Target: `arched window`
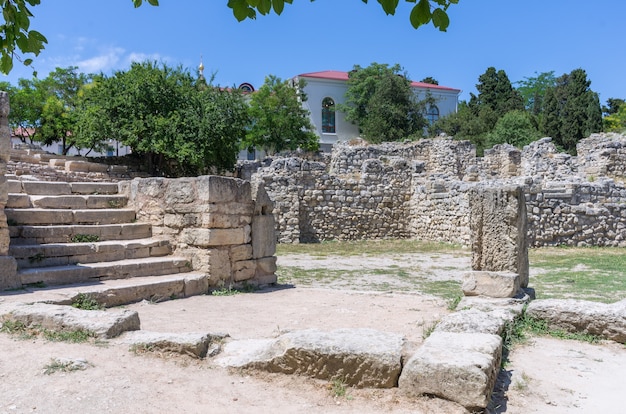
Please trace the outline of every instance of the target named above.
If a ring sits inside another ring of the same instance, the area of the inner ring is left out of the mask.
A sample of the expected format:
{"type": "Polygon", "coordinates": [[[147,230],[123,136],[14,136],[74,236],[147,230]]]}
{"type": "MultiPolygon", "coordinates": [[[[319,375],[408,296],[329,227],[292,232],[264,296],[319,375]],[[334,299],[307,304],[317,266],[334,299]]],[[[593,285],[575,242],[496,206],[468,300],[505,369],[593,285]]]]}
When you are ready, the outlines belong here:
{"type": "Polygon", "coordinates": [[[426,117],[430,125],[431,124],[432,124],[439,119],[439,109],[434,105],[430,106],[427,111],[426,117]]]}
{"type": "Polygon", "coordinates": [[[335,104],[333,99],[329,97],[325,97],[322,102],[322,133],[336,133],[335,112],[335,104]]]}

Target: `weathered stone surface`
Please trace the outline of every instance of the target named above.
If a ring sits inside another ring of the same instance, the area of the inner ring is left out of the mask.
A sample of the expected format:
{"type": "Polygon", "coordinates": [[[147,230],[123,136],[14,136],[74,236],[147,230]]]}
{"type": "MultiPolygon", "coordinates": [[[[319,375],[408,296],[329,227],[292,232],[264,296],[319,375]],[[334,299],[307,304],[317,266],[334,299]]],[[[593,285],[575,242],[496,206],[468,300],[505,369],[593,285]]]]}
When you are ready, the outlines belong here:
{"type": "Polygon", "coordinates": [[[234,341],[225,345],[223,355],[215,362],[223,366],[253,368],[273,372],[279,372],[289,374],[298,374],[325,380],[341,378],[350,386],[361,387],[389,388],[396,386],[401,368],[401,353],[404,340],[400,335],[367,329],[342,329],[326,332],[315,330],[294,331],[280,336],[274,339],[234,341]]]}
{"type": "Polygon", "coordinates": [[[233,278],[235,282],[239,282],[251,279],[255,276],[257,264],[255,260],[249,260],[245,261],[233,262],[233,278]]]}
{"type": "Polygon", "coordinates": [[[228,335],[220,334],[196,333],[169,333],[155,332],[139,330],[125,333],[115,340],[116,343],[126,344],[137,349],[138,351],[145,350],[151,352],[156,352],[177,353],[203,359],[210,352],[209,356],[213,356],[220,352],[221,344],[221,340],[228,335]]]}
{"type": "Polygon", "coordinates": [[[463,309],[448,315],[441,319],[435,328],[435,332],[475,333],[481,333],[497,335],[501,334],[506,324],[512,322],[521,313],[521,309],[500,307],[486,311],[478,309],[463,309]]]}
{"type": "Polygon", "coordinates": [[[191,246],[204,247],[209,247],[246,244],[247,240],[246,233],[244,228],[228,229],[214,229],[192,228],[183,228],[180,238],[182,242],[191,246]]]}
{"type": "MultiPolygon", "coordinates": [[[[13,257],[9,256],[0,256],[0,291],[8,289],[20,288],[22,284],[20,279],[17,275],[17,266],[16,261],[13,257]]],[[[0,235],[2,235],[1,231],[0,235]]]]}
{"type": "Polygon", "coordinates": [[[251,231],[253,254],[253,258],[257,259],[258,258],[274,256],[276,249],[275,223],[273,215],[267,215],[263,216],[253,216],[252,221],[251,231]]]}
{"type": "Polygon", "coordinates": [[[137,312],[128,310],[113,310],[105,311],[93,310],[89,311],[77,309],[70,306],[53,305],[41,303],[33,304],[18,304],[12,307],[9,313],[2,315],[2,319],[18,321],[28,325],[39,325],[44,328],[54,331],[75,331],[82,330],[103,338],[111,338],[119,336],[122,332],[140,329],[140,320],[137,312]]]}
{"type": "Polygon", "coordinates": [[[476,271],[464,273],[462,279],[462,289],[465,296],[476,296],[480,295],[498,298],[514,297],[518,292],[520,288],[520,276],[514,273],[502,272],[476,271]]]}
{"type": "Polygon", "coordinates": [[[230,249],[230,257],[233,262],[252,259],[252,247],[249,243],[237,246],[232,246],[230,249]]]}
{"type": "Polygon", "coordinates": [[[256,260],[256,264],[257,262],[255,277],[262,277],[272,275],[276,272],[277,268],[277,259],[274,255],[273,257],[267,257],[256,260]]]}
{"type": "Polygon", "coordinates": [[[529,304],[526,311],[527,315],[539,319],[545,320],[551,329],[560,329],[568,332],[590,334],[595,335],[618,342],[626,344],[626,299],[612,304],[606,304],[580,300],[552,299],[534,300],[529,304]]]}
{"type": "Polygon", "coordinates": [[[243,180],[217,176],[202,176],[197,178],[197,196],[199,201],[217,203],[225,203],[233,201],[246,204],[252,204],[250,183],[243,180]]]}
{"type": "Polygon", "coordinates": [[[527,214],[524,193],[522,187],[510,186],[495,187],[487,186],[476,186],[469,192],[470,210],[470,226],[472,234],[472,269],[479,271],[510,272],[519,274],[521,287],[528,287],[528,251],[526,239],[527,227],[527,214]]]}
{"type": "Polygon", "coordinates": [[[490,399],[500,366],[502,340],[498,335],[478,333],[467,333],[433,332],[404,366],[399,381],[399,387],[410,394],[424,394],[433,395],[456,402],[469,409],[482,409],[486,407],[490,399]]]}

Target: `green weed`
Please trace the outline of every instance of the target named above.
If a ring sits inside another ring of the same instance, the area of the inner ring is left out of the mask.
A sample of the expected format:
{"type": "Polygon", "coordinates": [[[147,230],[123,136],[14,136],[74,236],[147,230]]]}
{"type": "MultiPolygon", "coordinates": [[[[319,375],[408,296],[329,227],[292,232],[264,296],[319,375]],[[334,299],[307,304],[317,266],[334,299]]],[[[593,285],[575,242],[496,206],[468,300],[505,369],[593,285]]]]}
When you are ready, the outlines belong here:
{"type": "Polygon", "coordinates": [[[40,252],[36,254],[28,257],[28,260],[30,264],[39,263],[45,259],[47,257],[41,252],[40,252]]]}
{"type": "Polygon", "coordinates": [[[98,242],[100,239],[98,235],[90,234],[77,234],[73,236],[72,236],[70,240],[73,243],[87,243],[98,242]]]}
{"type": "Polygon", "coordinates": [[[73,300],[71,305],[75,308],[85,310],[101,310],[105,307],[97,301],[92,295],[83,293],[79,293],[73,300]]]}
{"type": "Polygon", "coordinates": [[[51,359],[50,363],[44,367],[44,375],[50,375],[57,372],[72,372],[80,370],[85,370],[89,366],[93,365],[85,361],[74,361],[55,359],[51,359]]]}

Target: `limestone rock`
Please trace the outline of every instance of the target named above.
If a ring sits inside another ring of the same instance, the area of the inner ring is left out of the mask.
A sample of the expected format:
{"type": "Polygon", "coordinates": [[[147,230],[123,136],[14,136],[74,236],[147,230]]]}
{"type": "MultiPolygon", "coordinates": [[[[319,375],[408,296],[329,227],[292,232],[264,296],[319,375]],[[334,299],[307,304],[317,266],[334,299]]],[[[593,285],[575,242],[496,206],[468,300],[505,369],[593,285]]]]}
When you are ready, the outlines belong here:
{"type": "Polygon", "coordinates": [[[192,333],[169,333],[153,332],[140,330],[125,333],[116,340],[116,342],[130,345],[131,347],[142,348],[147,350],[181,354],[199,358],[217,355],[220,351],[222,339],[228,335],[224,334],[192,333]]]}
{"type": "Polygon", "coordinates": [[[433,332],[424,343],[405,365],[399,380],[399,387],[409,394],[428,394],[456,402],[469,409],[482,409],[486,407],[490,399],[500,366],[502,339],[497,335],[478,333],[465,333],[433,332]]]}
{"type": "Polygon", "coordinates": [[[497,335],[501,334],[506,324],[512,322],[522,311],[514,308],[498,308],[486,311],[476,309],[463,309],[459,311],[445,316],[436,326],[435,332],[478,333],[484,333],[497,335]]]}
{"type": "Polygon", "coordinates": [[[100,338],[114,338],[123,332],[141,329],[138,312],[129,310],[110,310],[106,311],[96,310],[83,310],[74,308],[70,306],[55,305],[40,303],[32,304],[17,304],[7,313],[2,315],[2,319],[23,322],[26,326],[39,325],[44,328],[54,331],[76,331],[80,330],[92,333],[100,338]]]}
{"type": "Polygon", "coordinates": [[[223,366],[258,369],[273,372],[303,375],[319,379],[329,380],[338,378],[343,380],[348,385],[358,387],[390,388],[396,386],[401,368],[401,355],[404,339],[399,335],[368,329],[343,329],[327,332],[312,329],[291,332],[273,339],[238,341],[229,343],[225,346],[223,354],[216,362],[223,366]]]}
{"type": "Polygon", "coordinates": [[[560,329],[568,332],[590,334],[595,335],[618,342],[626,344],[626,299],[612,304],[606,304],[580,300],[545,299],[532,301],[527,307],[526,314],[532,317],[545,320],[551,329],[560,329]]]}
{"type": "Polygon", "coordinates": [[[474,271],[463,274],[462,285],[462,289],[465,296],[475,296],[480,295],[498,298],[514,297],[518,292],[520,288],[520,276],[514,273],[504,272],[474,271]]]}

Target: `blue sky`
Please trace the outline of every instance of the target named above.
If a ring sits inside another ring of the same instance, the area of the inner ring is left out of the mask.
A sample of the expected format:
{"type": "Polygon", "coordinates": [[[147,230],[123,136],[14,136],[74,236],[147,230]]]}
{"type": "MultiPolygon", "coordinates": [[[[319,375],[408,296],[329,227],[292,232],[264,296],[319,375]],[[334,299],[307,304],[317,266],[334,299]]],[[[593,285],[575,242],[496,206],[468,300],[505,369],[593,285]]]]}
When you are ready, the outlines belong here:
{"type": "MultiPolygon", "coordinates": [[[[286,5],[282,16],[261,16],[255,21],[237,22],[226,5],[227,0],[161,0],[159,8],[147,5],[135,10],[130,0],[44,0],[41,5],[31,8],[34,16],[30,27],[46,35],[50,44],[33,63],[41,78],[56,67],[78,66],[82,72],[111,74],[113,70],[128,69],[131,60],[153,59],[196,70],[202,55],[206,75],[216,72],[215,83],[226,86],[249,82],[258,88],[268,74],[289,78],[302,73],[325,70],[349,70],[356,64],[366,66],[373,62],[394,64],[399,63],[415,81],[431,75],[442,85],[462,89],[461,99],[469,99],[469,92],[474,92],[478,77],[490,66],[505,70],[512,82],[543,72],[554,71],[557,76],[577,68],[584,68],[603,104],[607,98],[626,98],[626,48],[624,44],[626,0],[524,0],[464,0],[449,9],[451,24],[446,34],[427,26],[414,31],[407,18],[412,5],[401,3],[395,16],[386,16],[375,0],[366,5],[359,0],[295,0],[293,5],[286,5]]],[[[30,78],[33,72],[18,63],[12,73],[0,79],[15,83],[19,77],[30,78]]]]}

